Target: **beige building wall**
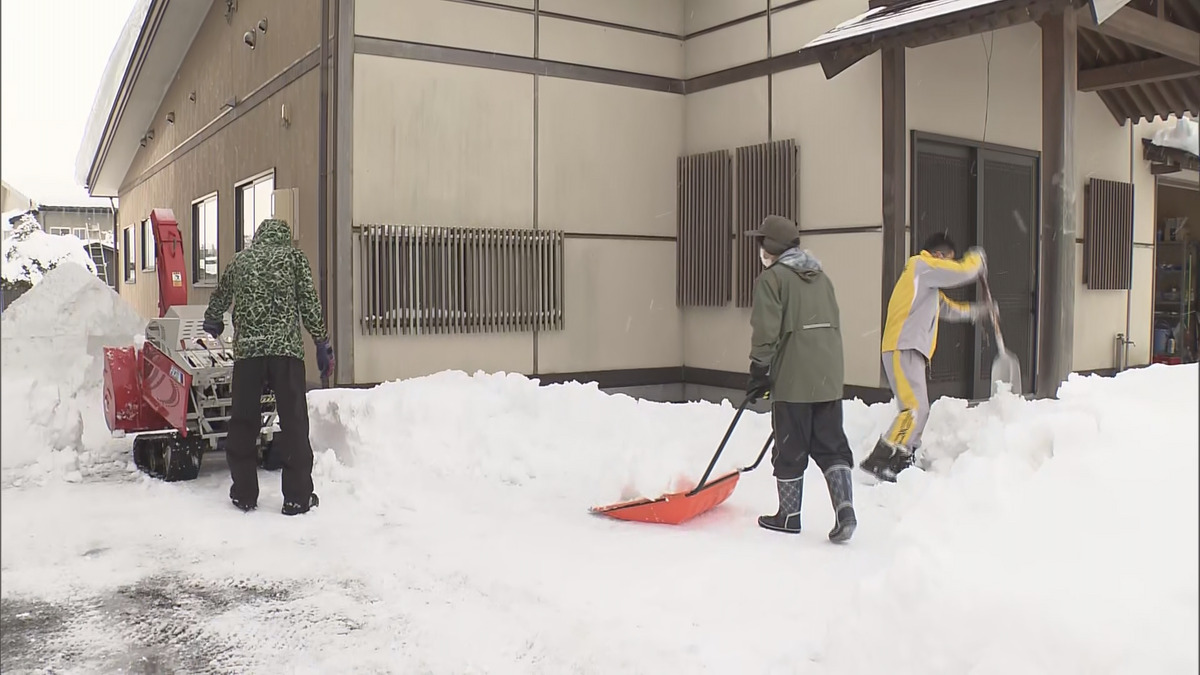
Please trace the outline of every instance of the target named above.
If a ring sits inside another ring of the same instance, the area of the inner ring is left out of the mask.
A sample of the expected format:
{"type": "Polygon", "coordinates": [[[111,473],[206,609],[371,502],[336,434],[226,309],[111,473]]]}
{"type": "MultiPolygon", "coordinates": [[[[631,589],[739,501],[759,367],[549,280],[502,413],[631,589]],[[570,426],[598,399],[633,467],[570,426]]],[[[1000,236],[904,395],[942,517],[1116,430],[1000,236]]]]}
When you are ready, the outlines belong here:
{"type": "MultiPolygon", "coordinates": [[[[1074,371],[1113,369],[1115,365],[1115,335],[1127,332],[1136,344],[1130,350],[1129,365],[1142,365],[1149,362],[1151,296],[1154,181],[1141,154],[1141,133],[1131,133],[1131,124],[1119,125],[1095,93],[1081,92],[1076,95],[1074,126],[1078,223],[1075,278],[1074,371]],[[1090,177],[1135,184],[1135,217],[1132,290],[1128,291],[1089,290],[1082,282],[1085,188],[1090,177]]],[[[907,115],[909,129],[1041,151],[1041,35],[1036,24],[1026,25],[907,51],[907,115]]]]}
{"type": "MultiPolygon", "coordinates": [[[[559,373],[682,365],[681,321],[674,303],[675,162],[683,147],[684,102],[681,95],[613,85],[368,54],[355,55],[353,222],[548,229],[565,231],[564,330],[454,336],[365,336],[356,327],[355,380],[369,382],[423,375],[450,368],[528,373],[559,373]]],[[[356,0],[356,32],[365,37],[438,45],[678,78],[685,67],[682,41],[671,37],[544,16],[536,21],[531,13],[438,0],[356,0]]],[[[679,0],[590,2],[579,0],[543,0],[540,10],[676,35],[682,29],[683,11],[679,0]]],[[[356,321],[362,312],[355,281],[356,321]]],[[[503,4],[529,9],[531,3],[514,1],[503,4]]]]}
{"type": "MultiPolygon", "coordinates": [[[[686,96],[685,151],[691,153],[794,137],[800,147],[799,216],[803,245],[819,256],[837,287],[842,311],[848,385],[879,386],[880,258],[883,246],[880,231],[818,235],[811,232],[825,228],[863,228],[882,224],[880,57],[875,54],[828,81],[817,64],[686,96]]],[[[908,130],[1041,151],[1040,28],[1032,24],[906,51],[908,130]]],[[[1082,268],[1076,269],[1075,371],[1113,368],[1115,334],[1127,332],[1135,342],[1128,362],[1135,366],[1149,362],[1153,237],[1153,178],[1141,157],[1140,138],[1154,132],[1131,133],[1130,125],[1119,125],[1094,93],[1078,93],[1076,107],[1076,178],[1080,224],[1076,253],[1077,266],[1082,264],[1084,187],[1090,177],[1135,183],[1135,248],[1131,291],[1092,291],[1082,284],[1082,268]]],[[[687,40],[686,70],[691,77],[753,61],[767,54],[767,22],[770,30],[770,56],[801,48],[807,40],[867,9],[865,1],[816,0],[687,40]]],[[[748,311],[729,308],[684,310],[684,361],[687,366],[741,371],[746,367],[749,338],[748,311]]],[[[763,10],[759,2],[688,0],[687,30],[700,30],[763,10]]]]}
{"type": "MultiPolygon", "coordinates": [[[[212,286],[195,286],[192,276],[192,202],[216,191],[217,195],[219,267],[223,270],[235,253],[235,183],[273,169],[276,188],[298,187],[300,203],[299,244],[317,275],[317,221],[318,69],[310,70],[255,107],[239,110],[235,119],[195,147],[165,163],[159,163],[191,137],[231,112],[222,106],[235,95],[239,103],[319,45],[320,0],[242,0],[230,23],[226,21],[224,3],[214,3],[153,119],[154,136],[136,154],[119,193],[120,207],[115,241],[120,248],[123,228],[134,227],[136,270],[133,284],[120,277],[119,292],[145,316],[158,316],[157,271],[143,270],[140,256],[143,234],[140,224],[154,208],[172,208],[182,234],[187,271],[189,304],[207,304],[212,286]],[[244,45],[242,35],[267,17],[269,32],[259,35],[254,51],[244,45]],[[281,109],[285,104],[289,111],[289,125],[281,124],[281,109]],[[167,113],[174,113],[174,124],[166,123],[167,113]]],[[[310,365],[315,363],[310,342],[306,340],[310,365]]]]}
{"type": "MultiPolygon", "coordinates": [[[[685,152],[697,153],[793,137],[799,146],[798,209],[802,245],[812,251],[822,262],[837,291],[841,313],[847,384],[879,387],[880,258],[882,251],[880,76],[877,55],[832,80],[827,80],[818,64],[687,95],[685,152]],[[820,233],[824,230],[845,228],[869,231],[820,233]]],[[[817,0],[729,26],[686,40],[688,76],[696,76],[796,50],[814,36],[866,9],[866,1],[817,0]]],[[[744,372],[748,367],[750,342],[749,311],[731,305],[721,308],[687,308],[684,312],[684,363],[689,367],[744,372]]],[[[765,10],[764,2],[688,0],[688,31],[702,30],[765,10]]],[[[738,232],[753,228],[758,223],[734,223],[738,232]]]]}

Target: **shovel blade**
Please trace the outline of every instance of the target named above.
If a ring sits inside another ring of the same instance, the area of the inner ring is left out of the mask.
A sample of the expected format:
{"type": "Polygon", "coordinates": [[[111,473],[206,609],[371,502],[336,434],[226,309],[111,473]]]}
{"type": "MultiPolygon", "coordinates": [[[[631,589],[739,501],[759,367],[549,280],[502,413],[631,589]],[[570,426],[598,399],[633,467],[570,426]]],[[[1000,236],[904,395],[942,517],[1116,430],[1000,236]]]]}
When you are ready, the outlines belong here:
{"type": "Polygon", "coordinates": [[[1012,393],[1020,395],[1022,391],[1022,381],[1019,361],[1011,351],[1003,351],[998,354],[993,363],[991,373],[992,393],[993,397],[999,390],[999,384],[1004,383],[1008,384],[1012,393]]]}

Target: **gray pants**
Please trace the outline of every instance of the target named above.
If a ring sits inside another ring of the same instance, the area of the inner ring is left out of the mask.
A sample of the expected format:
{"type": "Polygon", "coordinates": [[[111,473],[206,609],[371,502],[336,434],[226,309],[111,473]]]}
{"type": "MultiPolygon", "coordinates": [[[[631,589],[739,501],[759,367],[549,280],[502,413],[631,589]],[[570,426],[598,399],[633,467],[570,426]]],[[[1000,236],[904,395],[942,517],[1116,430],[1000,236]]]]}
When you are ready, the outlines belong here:
{"type": "Polygon", "coordinates": [[[884,438],[892,446],[905,449],[910,453],[920,445],[921,437],[928,418],[930,405],[927,392],[926,379],[927,360],[920,352],[913,350],[883,351],[882,362],[891,390],[901,409],[884,438]]]}

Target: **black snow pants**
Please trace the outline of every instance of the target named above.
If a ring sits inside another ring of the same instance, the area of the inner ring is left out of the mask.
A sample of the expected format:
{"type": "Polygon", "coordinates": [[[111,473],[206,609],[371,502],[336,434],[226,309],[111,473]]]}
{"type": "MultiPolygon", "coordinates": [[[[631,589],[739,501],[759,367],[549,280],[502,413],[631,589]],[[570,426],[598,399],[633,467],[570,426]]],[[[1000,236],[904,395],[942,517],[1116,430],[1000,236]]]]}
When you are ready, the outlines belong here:
{"type": "Polygon", "coordinates": [[[282,468],[282,491],[285,502],[308,504],[313,490],[312,474],[313,454],[309,439],[309,424],[306,396],[305,364],[302,360],[287,356],[269,356],[242,359],[235,362],[233,371],[231,416],[226,443],[226,457],[233,483],[230,493],[231,500],[256,505],[259,492],[258,479],[257,442],[261,426],[261,398],[266,386],[274,392],[280,430],[272,443],[272,455],[279,457],[282,468]]]}
{"type": "Polygon", "coordinates": [[[803,476],[811,456],[823,473],[835,465],[853,466],[853,456],[843,428],[843,406],[841,400],[813,403],[772,402],[772,425],[775,436],[772,457],[775,477],[781,480],[791,480],[803,476]]]}

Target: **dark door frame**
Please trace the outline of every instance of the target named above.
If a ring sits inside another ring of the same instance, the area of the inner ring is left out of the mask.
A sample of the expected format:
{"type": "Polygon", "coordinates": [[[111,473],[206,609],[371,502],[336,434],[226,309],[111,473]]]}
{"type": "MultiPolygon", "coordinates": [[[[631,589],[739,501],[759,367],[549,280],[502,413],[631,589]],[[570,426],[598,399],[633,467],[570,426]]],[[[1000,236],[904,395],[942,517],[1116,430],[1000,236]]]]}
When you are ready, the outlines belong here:
{"type": "MultiPolygon", "coordinates": [[[[908,219],[907,234],[910,258],[920,243],[915,240],[917,216],[918,177],[917,172],[917,149],[923,142],[964,147],[972,150],[977,164],[979,151],[996,151],[1033,159],[1037,175],[1033,178],[1035,183],[1032,227],[1036,228],[1037,235],[1033,239],[1034,253],[1033,276],[1033,333],[1031,363],[1022,363],[1022,370],[1029,369],[1036,384],[1040,349],[1041,298],[1043,293],[1041,209],[1042,199],[1041,189],[1042,157],[1041,151],[911,129],[910,133],[909,156],[908,219]]],[[[976,194],[976,228],[982,217],[982,202],[976,194]]],[[[976,359],[980,358],[982,350],[977,338],[975,348],[976,359]]],[[[979,179],[978,167],[974,166],[974,178],[979,179]]]]}

